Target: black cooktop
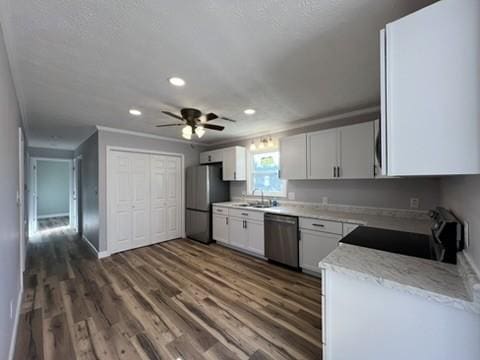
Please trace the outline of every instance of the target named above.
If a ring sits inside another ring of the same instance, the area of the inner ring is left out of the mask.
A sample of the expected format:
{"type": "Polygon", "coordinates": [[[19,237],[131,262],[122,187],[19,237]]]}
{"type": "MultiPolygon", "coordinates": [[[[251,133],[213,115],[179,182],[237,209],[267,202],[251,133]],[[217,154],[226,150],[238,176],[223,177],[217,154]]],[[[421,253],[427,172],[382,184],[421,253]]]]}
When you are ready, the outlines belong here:
{"type": "Polygon", "coordinates": [[[426,235],[401,231],[389,230],[363,226],[359,226],[353,231],[340,241],[342,243],[365,247],[399,254],[435,260],[435,256],[430,249],[430,236],[426,235]]]}

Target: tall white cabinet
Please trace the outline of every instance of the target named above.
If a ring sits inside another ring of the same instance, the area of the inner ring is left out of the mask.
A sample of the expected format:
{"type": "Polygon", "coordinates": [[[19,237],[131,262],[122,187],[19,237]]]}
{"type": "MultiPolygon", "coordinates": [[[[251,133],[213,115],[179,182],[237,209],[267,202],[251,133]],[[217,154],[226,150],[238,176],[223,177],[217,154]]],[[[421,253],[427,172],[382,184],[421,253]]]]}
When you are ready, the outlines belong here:
{"type": "Polygon", "coordinates": [[[111,150],[108,154],[107,197],[107,222],[108,252],[113,253],[172,239],[182,236],[182,164],[180,156],[172,156],[111,150]]]}
{"type": "Polygon", "coordinates": [[[386,25],[380,36],[381,54],[381,124],[384,167],[388,175],[398,176],[469,174],[480,173],[480,105],[480,0],[442,0],[430,6],[386,25]]]}
{"type": "Polygon", "coordinates": [[[296,180],[307,179],[307,161],[306,157],[307,145],[307,134],[300,134],[291,136],[284,137],[279,140],[280,162],[280,168],[279,177],[282,179],[296,180]]]}

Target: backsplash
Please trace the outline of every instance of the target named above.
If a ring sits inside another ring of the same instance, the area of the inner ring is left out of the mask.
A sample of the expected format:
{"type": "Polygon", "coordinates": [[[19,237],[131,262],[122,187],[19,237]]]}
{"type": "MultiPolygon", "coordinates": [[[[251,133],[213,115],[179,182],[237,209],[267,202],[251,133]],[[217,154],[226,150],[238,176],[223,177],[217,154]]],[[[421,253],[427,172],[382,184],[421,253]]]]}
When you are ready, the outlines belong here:
{"type": "MultiPolygon", "coordinates": [[[[362,206],[338,204],[327,204],[308,202],[291,201],[282,199],[283,200],[278,200],[278,206],[283,207],[290,207],[317,210],[322,210],[334,212],[338,212],[362,214],[378,216],[387,216],[423,220],[428,220],[429,218],[427,210],[416,210],[404,209],[386,208],[362,206]]],[[[259,201],[259,197],[232,197],[231,201],[235,202],[254,201],[259,201]]]]}

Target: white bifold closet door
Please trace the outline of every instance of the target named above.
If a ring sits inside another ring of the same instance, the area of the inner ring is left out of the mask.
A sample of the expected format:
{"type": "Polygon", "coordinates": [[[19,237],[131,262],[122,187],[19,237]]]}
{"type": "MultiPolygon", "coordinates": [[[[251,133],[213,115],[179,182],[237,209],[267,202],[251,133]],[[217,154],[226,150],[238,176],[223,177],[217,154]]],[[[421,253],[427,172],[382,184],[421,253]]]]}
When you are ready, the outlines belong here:
{"type": "Polygon", "coordinates": [[[110,158],[110,180],[107,186],[111,186],[109,203],[110,213],[108,230],[109,246],[112,253],[126,250],[176,238],[181,236],[181,163],[179,157],[117,151],[112,151],[110,158]]]}

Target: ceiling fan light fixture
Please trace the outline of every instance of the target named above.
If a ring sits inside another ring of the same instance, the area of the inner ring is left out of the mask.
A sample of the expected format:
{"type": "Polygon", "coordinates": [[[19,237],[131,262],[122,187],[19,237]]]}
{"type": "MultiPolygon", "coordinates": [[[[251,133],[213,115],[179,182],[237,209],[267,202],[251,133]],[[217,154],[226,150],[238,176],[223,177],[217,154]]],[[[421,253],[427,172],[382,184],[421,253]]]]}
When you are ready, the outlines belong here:
{"type": "Polygon", "coordinates": [[[207,122],[207,118],[206,115],[203,114],[199,117],[200,123],[205,123],[207,122]]]}
{"type": "Polygon", "coordinates": [[[168,80],[170,84],[175,86],[180,87],[184,86],[187,83],[182,78],[176,77],[170,77],[168,80]]]}
{"type": "Polygon", "coordinates": [[[245,109],[244,112],[246,115],[252,115],[256,113],[256,110],[254,109],[248,108],[250,109],[245,109]]]}
{"type": "Polygon", "coordinates": [[[133,109],[129,109],[129,113],[134,116],[138,116],[142,115],[142,112],[140,110],[132,108],[133,109]]]}
{"type": "Polygon", "coordinates": [[[188,125],[186,126],[182,129],[182,133],[183,135],[187,135],[191,137],[191,136],[193,132],[192,126],[188,125]]]}
{"type": "Polygon", "coordinates": [[[195,129],[195,133],[198,137],[199,138],[203,137],[203,136],[205,133],[205,131],[203,127],[199,126],[195,129]]]}

